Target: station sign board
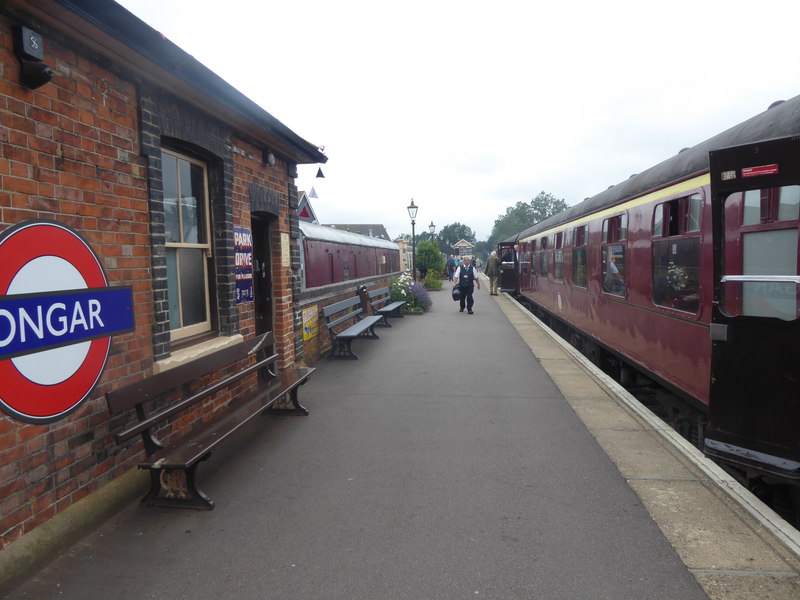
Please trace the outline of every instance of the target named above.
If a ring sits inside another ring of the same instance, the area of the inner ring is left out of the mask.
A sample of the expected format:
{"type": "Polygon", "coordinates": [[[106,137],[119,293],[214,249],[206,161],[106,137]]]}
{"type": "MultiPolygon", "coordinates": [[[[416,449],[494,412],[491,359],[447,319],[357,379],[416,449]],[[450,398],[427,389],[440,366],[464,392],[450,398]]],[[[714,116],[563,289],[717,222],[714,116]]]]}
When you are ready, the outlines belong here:
{"type": "Polygon", "coordinates": [[[26,220],[0,233],[0,409],[22,421],[30,423],[46,423],[60,419],[76,409],[87,399],[103,373],[111,344],[111,336],[134,330],[133,297],[131,287],[110,287],[97,256],[89,245],[76,231],[59,222],[47,220],[26,220]]]}

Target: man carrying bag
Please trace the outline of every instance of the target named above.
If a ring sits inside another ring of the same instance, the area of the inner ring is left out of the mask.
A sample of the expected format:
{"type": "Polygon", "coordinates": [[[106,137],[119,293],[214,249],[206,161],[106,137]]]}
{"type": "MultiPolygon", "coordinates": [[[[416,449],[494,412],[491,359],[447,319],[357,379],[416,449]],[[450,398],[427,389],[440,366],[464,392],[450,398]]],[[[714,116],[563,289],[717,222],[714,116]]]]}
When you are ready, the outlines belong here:
{"type": "Polygon", "coordinates": [[[458,287],[461,293],[459,301],[460,307],[460,312],[463,312],[466,304],[468,314],[473,314],[472,308],[474,304],[473,293],[475,284],[480,290],[480,283],[477,271],[475,267],[471,265],[471,261],[469,257],[464,257],[464,264],[458,267],[454,274],[453,287],[458,287]]]}

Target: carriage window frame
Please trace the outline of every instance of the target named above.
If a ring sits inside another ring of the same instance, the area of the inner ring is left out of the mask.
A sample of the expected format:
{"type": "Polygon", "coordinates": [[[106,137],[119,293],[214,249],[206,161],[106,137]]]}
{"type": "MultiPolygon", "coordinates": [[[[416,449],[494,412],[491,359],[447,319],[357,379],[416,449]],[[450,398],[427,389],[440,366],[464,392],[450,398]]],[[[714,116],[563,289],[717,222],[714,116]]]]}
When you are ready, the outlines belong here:
{"type": "Polygon", "coordinates": [[[702,219],[703,195],[697,192],[690,195],[672,199],[658,204],[654,208],[652,232],[654,237],[673,237],[701,231],[702,219]]]}
{"type": "MultiPolygon", "coordinates": [[[[739,202],[739,212],[735,230],[737,243],[725,242],[723,273],[732,278],[722,283],[721,310],[727,315],[734,317],[753,317],[775,319],[788,322],[800,320],[800,284],[787,281],[762,282],[758,281],[738,281],[735,276],[800,276],[800,185],[785,185],[731,193],[725,201],[726,219],[734,218],[729,209],[729,204],[739,202]],[[793,197],[797,199],[790,215],[781,199],[783,190],[791,190],[793,197]],[[757,252],[766,238],[773,249],[768,253],[757,252]],[[786,262],[786,257],[793,257],[793,265],[786,262]],[[782,251],[775,251],[775,244],[780,244],[782,251]],[[759,202],[753,207],[754,197],[759,202]]],[[[729,222],[726,228],[726,237],[735,225],[729,222]]]]}
{"type": "Polygon", "coordinates": [[[548,241],[547,236],[543,236],[540,240],[539,273],[539,277],[549,278],[548,241]]]}
{"type": "Polygon", "coordinates": [[[553,251],[554,261],[554,282],[564,283],[565,279],[564,272],[563,248],[564,232],[559,232],[555,234],[555,247],[553,251]]]}
{"type": "Polygon", "coordinates": [[[162,147],[161,152],[165,233],[165,249],[167,260],[166,278],[167,284],[168,322],[171,343],[210,332],[212,328],[212,306],[211,279],[213,254],[208,164],[203,161],[182,153],[162,147]],[[190,262],[194,262],[193,284],[187,276],[190,262]],[[194,219],[187,219],[193,211],[189,198],[194,198],[196,214],[194,219]],[[187,182],[185,176],[188,167],[190,196],[184,194],[187,182]],[[198,175],[202,181],[196,190],[193,177],[198,175]],[[168,197],[174,183],[175,198],[168,197]],[[176,170],[169,176],[168,172],[173,163],[176,170]]]}
{"type": "Polygon", "coordinates": [[[651,251],[651,300],[656,307],[698,315],[700,308],[701,228],[702,220],[703,196],[699,191],[691,194],[661,202],[653,208],[651,251]]]}
{"type": "Polygon", "coordinates": [[[581,288],[588,288],[588,278],[587,257],[588,251],[587,246],[586,225],[574,227],[573,233],[572,272],[572,285],[581,288]]]}
{"type": "Polygon", "coordinates": [[[603,293],[624,298],[627,294],[626,261],[626,248],[628,217],[627,213],[622,213],[603,220],[602,229],[602,237],[600,263],[601,261],[601,286],[603,293]]]}

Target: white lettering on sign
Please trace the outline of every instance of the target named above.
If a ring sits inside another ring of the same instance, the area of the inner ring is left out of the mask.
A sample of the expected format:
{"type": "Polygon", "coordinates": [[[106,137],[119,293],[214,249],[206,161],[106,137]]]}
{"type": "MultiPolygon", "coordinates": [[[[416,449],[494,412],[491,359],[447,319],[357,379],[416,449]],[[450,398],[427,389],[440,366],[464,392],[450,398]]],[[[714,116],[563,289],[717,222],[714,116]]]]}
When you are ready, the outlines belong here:
{"type": "MultiPolygon", "coordinates": [[[[48,334],[57,337],[64,336],[67,332],[73,333],[79,328],[86,332],[106,326],[101,317],[101,303],[96,299],[89,299],[86,305],[88,316],[84,313],[84,308],[79,301],[74,301],[70,311],[63,302],[56,302],[48,306],[46,312],[43,308],[47,305],[40,304],[32,311],[23,307],[18,308],[15,314],[5,309],[0,309],[0,318],[5,319],[7,323],[8,333],[0,342],[0,347],[8,346],[18,335],[20,342],[26,342],[29,336],[39,339],[44,339],[48,334]]],[[[4,331],[5,327],[0,323],[0,331],[4,331]]]]}
{"type": "Polygon", "coordinates": [[[252,248],[252,232],[245,233],[237,231],[234,231],[234,244],[238,246],[252,248]]]}

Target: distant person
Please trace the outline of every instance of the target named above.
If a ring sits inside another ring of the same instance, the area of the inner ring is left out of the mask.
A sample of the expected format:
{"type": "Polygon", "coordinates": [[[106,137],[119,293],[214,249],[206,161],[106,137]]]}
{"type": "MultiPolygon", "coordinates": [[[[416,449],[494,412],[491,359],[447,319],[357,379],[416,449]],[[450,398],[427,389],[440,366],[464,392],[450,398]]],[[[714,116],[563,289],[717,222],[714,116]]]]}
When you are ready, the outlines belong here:
{"type": "Polygon", "coordinates": [[[478,276],[477,269],[471,265],[470,257],[465,257],[463,265],[459,266],[454,273],[454,280],[453,287],[459,286],[461,292],[460,303],[460,312],[464,312],[465,304],[469,315],[474,313],[472,309],[474,303],[473,293],[475,284],[480,290],[480,283],[478,276]]]}
{"type": "Polygon", "coordinates": [[[446,268],[447,266],[447,272],[448,280],[452,282],[454,272],[458,266],[458,260],[452,254],[448,257],[446,268]]]}
{"type": "Polygon", "coordinates": [[[498,295],[497,290],[500,274],[500,262],[497,256],[497,251],[492,251],[489,258],[486,263],[485,268],[485,273],[489,279],[490,289],[490,295],[498,295]]]}
{"type": "Polygon", "coordinates": [[[512,256],[510,249],[506,249],[502,257],[502,262],[512,262],[513,259],[512,256]]]}

